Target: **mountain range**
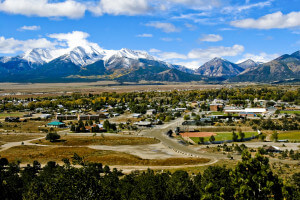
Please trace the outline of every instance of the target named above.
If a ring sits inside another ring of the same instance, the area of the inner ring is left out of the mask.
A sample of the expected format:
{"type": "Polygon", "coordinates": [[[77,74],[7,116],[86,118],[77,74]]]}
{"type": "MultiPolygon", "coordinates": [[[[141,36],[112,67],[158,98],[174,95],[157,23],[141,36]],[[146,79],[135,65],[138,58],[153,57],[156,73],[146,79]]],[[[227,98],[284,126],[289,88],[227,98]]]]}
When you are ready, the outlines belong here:
{"type": "Polygon", "coordinates": [[[193,74],[194,71],[183,66],[170,64],[156,59],[147,53],[142,51],[134,51],[129,49],[113,50],[105,50],[91,46],[80,46],[68,51],[61,51],[42,49],[33,49],[21,55],[14,57],[0,57],[0,70],[1,82],[56,82],[104,80],[135,81],[145,80],[148,81],[174,81],[178,82],[197,81],[201,81],[204,77],[193,74]]]}
{"type": "Polygon", "coordinates": [[[15,57],[0,57],[0,82],[64,82],[85,81],[108,80],[116,80],[120,82],[137,82],[142,80],[151,81],[188,82],[192,81],[219,82],[225,81],[230,82],[266,82],[283,81],[287,79],[299,78],[300,72],[300,50],[290,55],[284,55],[274,60],[267,63],[258,63],[251,60],[247,60],[239,64],[235,64],[227,60],[220,58],[214,58],[201,66],[195,70],[190,69],[180,65],[171,64],[157,59],[143,51],[136,51],[124,48],[120,50],[106,50],[102,49],[97,45],[86,45],[67,50],[33,49],[15,57]]]}

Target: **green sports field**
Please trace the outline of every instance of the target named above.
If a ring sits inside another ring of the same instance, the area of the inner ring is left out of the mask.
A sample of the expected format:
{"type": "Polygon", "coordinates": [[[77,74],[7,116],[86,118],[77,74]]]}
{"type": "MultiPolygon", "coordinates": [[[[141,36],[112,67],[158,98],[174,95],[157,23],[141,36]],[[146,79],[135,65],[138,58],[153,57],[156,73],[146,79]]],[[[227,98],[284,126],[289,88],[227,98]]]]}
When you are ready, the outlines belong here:
{"type": "MultiPolygon", "coordinates": [[[[221,141],[228,140],[232,140],[232,132],[222,132],[218,133],[215,134],[218,134],[213,137],[215,137],[215,141],[221,141]]],[[[248,138],[254,136],[252,135],[257,135],[257,132],[244,132],[245,134],[245,138],[248,138]]],[[[200,142],[199,141],[199,137],[191,137],[192,140],[196,143],[200,142]]],[[[205,142],[209,141],[209,137],[205,137],[204,140],[205,142]]],[[[237,131],[236,134],[238,135],[237,131]]]]}

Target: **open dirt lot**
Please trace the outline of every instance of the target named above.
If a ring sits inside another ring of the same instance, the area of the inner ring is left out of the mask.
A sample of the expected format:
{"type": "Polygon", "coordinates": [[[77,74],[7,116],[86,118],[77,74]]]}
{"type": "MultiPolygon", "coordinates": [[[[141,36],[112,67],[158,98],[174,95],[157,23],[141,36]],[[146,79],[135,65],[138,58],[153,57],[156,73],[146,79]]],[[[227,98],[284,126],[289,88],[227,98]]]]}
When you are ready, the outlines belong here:
{"type": "Polygon", "coordinates": [[[181,133],[179,134],[183,137],[206,137],[215,136],[216,134],[217,133],[209,132],[184,132],[186,133],[181,133]]]}

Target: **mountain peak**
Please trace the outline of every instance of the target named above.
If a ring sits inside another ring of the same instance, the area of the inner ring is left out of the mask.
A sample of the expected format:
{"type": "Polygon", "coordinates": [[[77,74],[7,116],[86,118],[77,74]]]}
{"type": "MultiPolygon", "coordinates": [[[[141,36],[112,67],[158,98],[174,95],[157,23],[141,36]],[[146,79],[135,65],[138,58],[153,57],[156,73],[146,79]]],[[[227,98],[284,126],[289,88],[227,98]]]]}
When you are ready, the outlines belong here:
{"type": "Polygon", "coordinates": [[[220,57],[216,57],[211,60],[212,61],[226,61],[226,60],[220,57]]]}
{"type": "Polygon", "coordinates": [[[196,71],[198,73],[205,76],[212,77],[229,77],[234,76],[244,71],[244,69],[235,64],[228,61],[222,58],[221,58],[216,57],[211,60],[207,62],[203,65],[199,67],[196,71]]]}
{"type": "Polygon", "coordinates": [[[297,51],[290,55],[297,58],[300,59],[300,50],[298,51],[297,51]]]}
{"type": "Polygon", "coordinates": [[[258,66],[259,64],[251,59],[248,59],[242,62],[237,64],[238,66],[244,69],[252,68],[258,66]]]}
{"type": "Polygon", "coordinates": [[[50,50],[46,49],[39,48],[35,48],[31,50],[29,50],[26,52],[24,54],[22,58],[26,60],[30,63],[34,63],[41,64],[46,63],[52,60],[53,59],[53,55],[52,55],[50,50]]]}

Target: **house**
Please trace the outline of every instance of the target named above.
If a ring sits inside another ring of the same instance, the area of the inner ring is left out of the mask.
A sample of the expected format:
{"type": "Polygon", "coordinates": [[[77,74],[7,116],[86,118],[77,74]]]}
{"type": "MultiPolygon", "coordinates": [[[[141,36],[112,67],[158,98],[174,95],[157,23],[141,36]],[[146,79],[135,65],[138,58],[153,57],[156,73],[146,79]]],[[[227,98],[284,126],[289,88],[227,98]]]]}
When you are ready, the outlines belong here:
{"type": "Polygon", "coordinates": [[[144,121],[139,121],[141,122],[136,122],[133,124],[141,127],[151,127],[152,126],[152,122],[144,121]]]}
{"type": "Polygon", "coordinates": [[[150,109],[146,111],[146,115],[153,115],[157,113],[156,109],[150,109]]]}
{"type": "Polygon", "coordinates": [[[175,111],[179,112],[183,112],[186,111],[187,108],[175,108],[175,111]]]}
{"type": "Polygon", "coordinates": [[[143,114],[135,113],[131,116],[135,118],[140,118],[142,115],[143,114]]]}
{"type": "Polygon", "coordinates": [[[113,113],[112,116],[115,117],[116,117],[121,115],[118,113],[113,113]]]}
{"type": "Polygon", "coordinates": [[[78,121],[81,120],[99,120],[100,118],[100,116],[98,115],[78,115],[78,121]]]}
{"type": "Polygon", "coordinates": [[[273,152],[278,153],[282,152],[279,147],[273,146],[268,146],[263,148],[268,152],[273,152]]]}
{"type": "Polygon", "coordinates": [[[43,119],[47,119],[51,118],[52,115],[50,114],[44,114],[40,115],[40,118],[43,119]]]}
{"type": "Polygon", "coordinates": [[[252,112],[241,112],[240,111],[239,116],[248,117],[256,117],[256,114],[252,112]]]}
{"type": "Polygon", "coordinates": [[[210,111],[219,111],[223,109],[223,104],[217,103],[212,103],[214,104],[210,104],[210,111]]]}
{"type": "Polygon", "coordinates": [[[48,127],[62,128],[65,127],[65,123],[63,123],[58,121],[54,121],[47,124],[48,127]]]}
{"type": "Polygon", "coordinates": [[[56,120],[77,120],[78,117],[75,115],[58,115],[57,113],[56,118],[56,120]]]}
{"type": "Polygon", "coordinates": [[[224,110],[224,113],[248,113],[261,114],[265,114],[267,112],[266,108],[246,108],[244,109],[232,109],[234,110],[228,109],[224,110]]]}

